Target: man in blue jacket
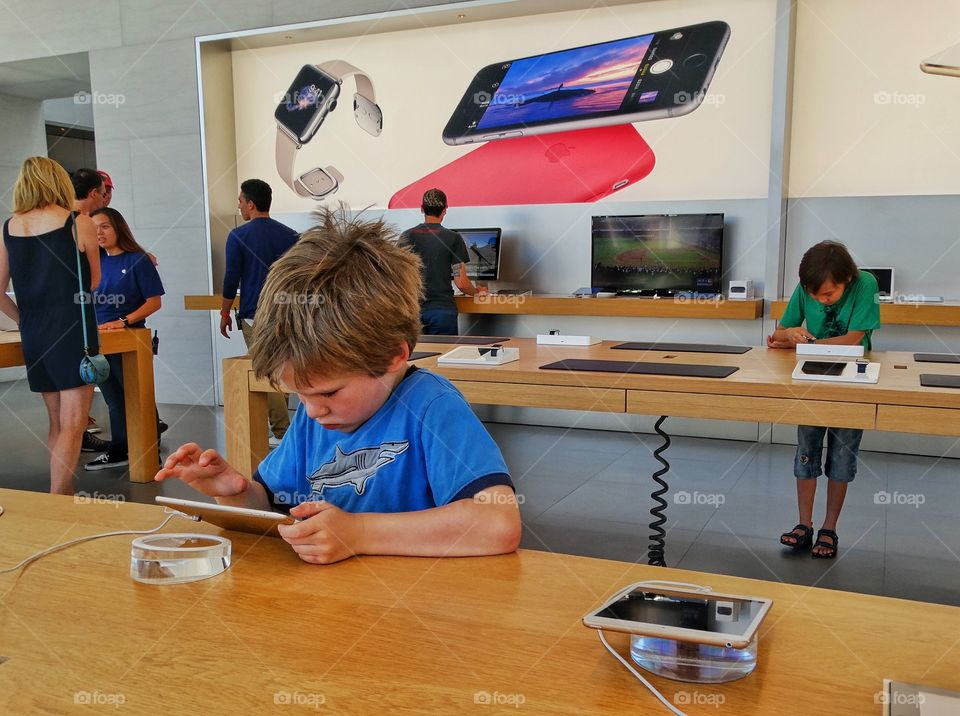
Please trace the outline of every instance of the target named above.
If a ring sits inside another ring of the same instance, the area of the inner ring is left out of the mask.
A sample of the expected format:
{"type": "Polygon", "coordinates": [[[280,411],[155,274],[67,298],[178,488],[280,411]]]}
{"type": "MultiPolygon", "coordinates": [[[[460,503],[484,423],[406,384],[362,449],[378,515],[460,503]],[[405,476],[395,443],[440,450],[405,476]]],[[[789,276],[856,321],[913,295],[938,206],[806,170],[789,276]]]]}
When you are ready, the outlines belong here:
{"type": "MultiPolygon", "coordinates": [[[[281,256],[298,240],[299,236],[295,230],[269,217],[272,200],[272,188],[260,179],[249,179],[241,183],[238,205],[241,216],[246,223],[231,231],[226,241],[226,266],[223,284],[220,331],[227,339],[232,328],[231,312],[239,287],[240,295],[237,322],[249,350],[253,339],[253,325],[257,304],[270,267],[281,256]]],[[[270,429],[272,433],[271,445],[277,445],[290,425],[286,393],[269,393],[268,398],[268,412],[270,429]]]]}

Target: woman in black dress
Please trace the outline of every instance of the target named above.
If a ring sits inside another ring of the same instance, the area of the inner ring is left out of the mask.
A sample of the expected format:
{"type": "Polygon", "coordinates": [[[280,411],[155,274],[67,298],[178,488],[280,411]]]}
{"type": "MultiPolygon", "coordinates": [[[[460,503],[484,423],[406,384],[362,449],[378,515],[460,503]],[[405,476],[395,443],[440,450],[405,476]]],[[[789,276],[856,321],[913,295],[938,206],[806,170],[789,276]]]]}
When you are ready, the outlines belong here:
{"type": "MultiPolygon", "coordinates": [[[[83,336],[80,301],[90,299],[80,297],[80,281],[86,293],[96,287],[100,278],[99,253],[94,224],[89,217],[73,215],[74,191],[68,174],[58,163],[45,157],[31,157],[24,162],[14,188],[14,215],[3,225],[3,243],[0,247],[0,287],[5,287],[12,278],[17,304],[0,291],[0,309],[19,324],[30,391],[41,393],[49,415],[50,492],[73,495],[73,477],[93,395],[93,386],[84,384],[78,371],[83,354],[83,336]],[[77,248],[80,252],[80,277],[78,281],[77,248]],[[74,242],[74,222],[78,238],[74,242]]],[[[91,354],[99,352],[97,328],[93,306],[89,301],[84,308],[91,354]]]]}

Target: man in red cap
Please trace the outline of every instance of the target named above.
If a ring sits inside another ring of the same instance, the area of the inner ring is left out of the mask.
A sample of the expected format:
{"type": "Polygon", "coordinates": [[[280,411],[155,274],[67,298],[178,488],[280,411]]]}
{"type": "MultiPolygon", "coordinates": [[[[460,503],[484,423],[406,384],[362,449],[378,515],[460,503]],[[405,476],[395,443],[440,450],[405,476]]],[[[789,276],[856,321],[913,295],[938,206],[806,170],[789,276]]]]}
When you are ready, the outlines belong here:
{"type": "Polygon", "coordinates": [[[102,176],[104,181],[103,190],[103,197],[104,201],[103,206],[109,206],[112,200],[113,188],[113,183],[111,177],[107,172],[98,169],[98,174],[102,176]]]}

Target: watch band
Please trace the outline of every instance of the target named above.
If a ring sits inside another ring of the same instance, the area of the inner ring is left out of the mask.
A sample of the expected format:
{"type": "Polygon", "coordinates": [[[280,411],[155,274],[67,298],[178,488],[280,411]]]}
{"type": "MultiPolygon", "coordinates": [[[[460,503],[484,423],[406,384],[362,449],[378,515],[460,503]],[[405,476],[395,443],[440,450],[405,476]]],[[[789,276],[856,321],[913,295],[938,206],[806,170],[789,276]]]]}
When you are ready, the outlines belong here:
{"type": "MultiPolygon", "coordinates": [[[[278,123],[275,150],[275,160],[278,173],[287,185],[300,196],[319,200],[337,191],[344,177],[334,166],[316,167],[298,176],[294,172],[297,152],[303,145],[278,123]]],[[[348,77],[354,77],[357,90],[353,98],[354,119],[360,127],[373,136],[378,136],[382,130],[382,112],[376,101],[373,83],[365,73],[350,63],[340,60],[332,60],[315,66],[318,70],[331,77],[339,84],[348,77]]]]}

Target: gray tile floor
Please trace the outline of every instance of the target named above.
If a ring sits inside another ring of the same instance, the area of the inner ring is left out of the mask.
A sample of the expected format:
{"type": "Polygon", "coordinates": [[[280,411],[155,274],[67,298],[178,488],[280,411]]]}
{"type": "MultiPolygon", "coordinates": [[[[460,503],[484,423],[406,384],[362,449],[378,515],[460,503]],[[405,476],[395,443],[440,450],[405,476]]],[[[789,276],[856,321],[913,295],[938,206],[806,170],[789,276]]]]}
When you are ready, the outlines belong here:
{"type": "MultiPolygon", "coordinates": [[[[778,545],[778,535],[796,523],[795,489],[792,474],[793,447],[711,439],[676,438],[666,454],[669,461],[666,564],[688,569],[956,605],[960,605],[960,542],[958,464],[955,460],[864,452],[839,525],[840,553],[836,561],[813,560],[808,553],[794,554],[778,545]]],[[[660,467],[651,454],[659,444],[658,436],[499,424],[487,426],[501,446],[522,500],[525,548],[646,563],[652,487],[650,474],[660,467]]],[[[41,401],[20,382],[0,384],[0,487],[45,491],[48,484],[44,434],[46,419],[41,401]]],[[[164,452],[188,440],[223,449],[222,409],[162,404],[160,414],[171,425],[163,441],[164,452]]],[[[83,494],[152,503],[154,495],[197,496],[191,489],[174,481],[143,485],[130,483],[120,469],[88,473],[78,469],[77,490],[83,494]]],[[[94,415],[106,429],[109,423],[101,397],[95,400],[94,415]]],[[[825,494],[819,494],[817,518],[822,517],[825,494]]]]}

